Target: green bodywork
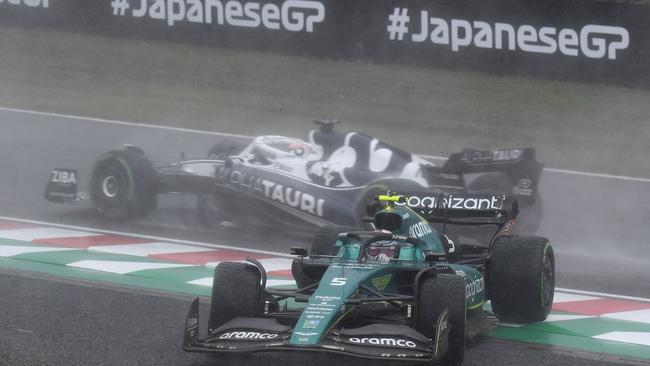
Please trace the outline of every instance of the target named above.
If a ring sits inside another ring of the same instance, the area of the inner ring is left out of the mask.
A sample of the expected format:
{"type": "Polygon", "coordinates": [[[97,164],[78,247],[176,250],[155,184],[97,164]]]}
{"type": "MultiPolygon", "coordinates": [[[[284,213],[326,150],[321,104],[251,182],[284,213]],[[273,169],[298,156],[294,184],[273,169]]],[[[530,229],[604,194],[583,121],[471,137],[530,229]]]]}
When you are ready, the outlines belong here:
{"type": "Polygon", "coordinates": [[[406,270],[415,271],[435,266],[446,267],[451,272],[464,277],[466,284],[466,309],[477,309],[485,302],[484,279],[482,273],[470,266],[450,264],[445,260],[429,262],[425,260],[425,254],[429,252],[444,254],[445,249],[438,233],[430,226],[426,220],[408,207],[391,205],[376,213],[398,215],[401,220],[400,229],[393,230],[392,234],[419,238],[416,245],[407,244],[401,247],[398,258],[385,263],[366,259],[361,250],[362,243],[355,239],[339,238],[336,244],[339,248],[337,258],[310,258],[306,260],[327,264],[328,267],[321,279],[318,288],[310,298],[295,327],[290,343],[296,346],[310,346],[316,344],[354,307],[345,303],[348,299],[364,296],[358,290],[361,284],[383,293],[394,294],[397,290],[394,280],[397,274],[406,270]]]}

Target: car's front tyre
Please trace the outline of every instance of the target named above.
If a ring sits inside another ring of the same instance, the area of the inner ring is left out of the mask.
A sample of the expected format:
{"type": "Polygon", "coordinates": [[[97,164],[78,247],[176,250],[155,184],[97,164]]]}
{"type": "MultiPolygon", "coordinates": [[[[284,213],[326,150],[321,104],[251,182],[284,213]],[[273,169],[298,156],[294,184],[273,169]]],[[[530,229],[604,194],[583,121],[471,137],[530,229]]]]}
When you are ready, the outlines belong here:
{"type": "Polygon", "coordinates": [[[247,318],[256,317],[259,313],[262,302],[261,295],[261,275],[258,268],[250,264],[235,262],[225,262],[219,264],[215,269],[213,279],[210,316],[208,326],[209,332],[217,328],[235,318],[243,317],[247,318]]]}
{"type": "Polygon", "coordinates": [[[448,343],[448,353],[441,358],[439,365],[461,365],[464,359],[466,332],[466,310],[465,281],[461,276],[453,275],[426,276],[419,284],[416,308],[418,322],[414,325],[416,330],[431,339],[435,339],[435,332],[438,320],[443,311],[448,310],[449,331],[447,339],[448,343]]]}

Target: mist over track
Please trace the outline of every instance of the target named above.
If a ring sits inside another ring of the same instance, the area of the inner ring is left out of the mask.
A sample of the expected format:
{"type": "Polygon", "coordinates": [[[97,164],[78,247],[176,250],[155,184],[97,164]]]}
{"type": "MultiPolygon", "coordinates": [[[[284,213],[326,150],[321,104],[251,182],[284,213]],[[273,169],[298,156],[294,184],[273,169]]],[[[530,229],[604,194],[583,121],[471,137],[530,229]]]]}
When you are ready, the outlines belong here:
{"type": "MultiPolygon", "coordinates": [[[[202,156],[218,140],[273,133],[304,137],[314,117],[333,116],[343,119],[341,129],[362,131],[414,152],[441,157],[466,147],[486,148],[536,146],[539,160],[548,164],[540,183],[544,216],[537,234],[549,237],[557,250],[558,286],[644,297],[650,293],[648,238],[650,234],[650,160],[648,91],[467,73],[317,60],[148,42],[119,40],[58,32],[29,31],[4,28],[0,35],[0,105],[46,111],[41,114],[0,108],[0,215],[48,222],[285,252],[293,245],[307,245],[313,233],[230,227],[206,230],[197,222],[194,197],[171,196],[161,199],[160,208],[145,219],[134,222],[106,223],[93,212],[88,202],[72,205],[56,205],[43,200],[43,189],[53,167],[78,168],[83,188],[97,155],[126,143],[140,145],[156,165],[178,160],[182,151],[189,157],[202,156]],[[224,132],[243,136],[113,122],[51,114],[47,111],[224,132]],[[578,174],[557,169],[578,170],[593,174],[578,174]],[[610,177],[605,174],[641,178],[610,177]]],[[[183,320],[191,299],[100,284],[57,279],[2,270],[0,274],[0,306],[7,310],[0,324],[0,364],[215,364],[215,358],[182,353],[179,346],[183,320]]],[[[468,349],[467,365],[610,365],[610,361],[577,358],[545,349],[506,344],[492,339],[481,339],[468,349]]],[[[250,358],[245,362],[285,363],[281,356],[250,358]]],[[[298,359],[297,363],[317,363],[308,358],[298,359]]]]}
{"type": "MultiPolygon", "coordinates": [[[[0,205],[4,216],[165,236],[198,241],[225,243],[251,248],[285,252],[293,245],[306,245],[313,233],[282,233],[268,228],[246,229],[244,236],[237,227],[220,227],[212,231],[202,228],[196,217],[194,197],[181,195],[161,196],[160,208],[143,220],[124,223],[107,223],[91,210],[89,201],[73,205],[52,204],[43,199],[42,194],[50,170],[55,167],[69,167],[79,169],[80,189],[86,189],[93,163],[100,154],[128,143],[142,147],[155,164],[159,165],[179,159],[182,151],[189,157],[202,156],[215,143],[224,138],[240,138],[244,137],[135,124],[94,121],[78,118],[20,111],[0,110],[0,127],[5,133],[0,136],[0,154],[13,158],[0,161],[0,171],[7,172],[0,190],[0,205]]],[[[647,269],[650,258],[644,239],[650,235],[650,229],[647,225],[650,203],[650,183],[624,179],[598,177],[545,170],[540,183],[543,217],[537,234],[549,237],[556,248],[559,285],[583,289],[643,297],[650,292],[647,269]]]]}

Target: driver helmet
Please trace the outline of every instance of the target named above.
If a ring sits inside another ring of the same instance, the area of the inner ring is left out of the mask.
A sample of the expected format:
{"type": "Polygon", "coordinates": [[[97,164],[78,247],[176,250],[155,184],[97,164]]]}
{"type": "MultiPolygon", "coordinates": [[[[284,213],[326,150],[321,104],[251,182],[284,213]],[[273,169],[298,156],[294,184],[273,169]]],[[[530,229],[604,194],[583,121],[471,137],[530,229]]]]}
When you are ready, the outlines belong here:
{"type": "Polygon", "coordinates": [[[314,149],[313,149],[311,145],[305,142],[301,141],[299,142],[294,142],[289,144],[287,148],[290,154],[291,154],[297,157],[301,157],[306,155],[312,153],[314,149]]]}
{"type": "Polygon", "coordinates": [[[271,162],[279,159],[288,158],[303,157],[314,154],[315,151],[312,145],[302,140],[294,138],[281,136],[260,136],[255,139],[253,144],[252,151],[255,155],[261,156],[271,162]]]}

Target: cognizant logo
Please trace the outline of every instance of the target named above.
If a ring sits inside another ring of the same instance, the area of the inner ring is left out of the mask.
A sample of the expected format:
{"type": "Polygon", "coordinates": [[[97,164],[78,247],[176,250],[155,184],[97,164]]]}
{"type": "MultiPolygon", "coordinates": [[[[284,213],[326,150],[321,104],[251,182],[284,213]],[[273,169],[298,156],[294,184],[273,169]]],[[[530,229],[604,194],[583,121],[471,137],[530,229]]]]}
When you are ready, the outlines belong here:
{"type": "MultiPolygon", "coordinates": [[[[396,202],[395,205],[405,205],[412,208],[427,208],[431,209],[436,208],[443,208],[467,210],[498,210],[503,208],[503,196],[491,196],[490,198],[472,197],[455,197],[454,195],[442,196],[422,196],[412,195],[407,198],[405,202],[396,202]]],[[[414,236],[420,236],[416,235],[411,235],[414,236]]]]}
{"type": "Polygon", "coordinates": [[[471,47],[500,50],[505,49],[512,51],[519,50],[532,53],[553,54],[559,53],[568,56],[584,56],[588,58],[616,60],[619,52],[629,47],[629,32],[625,27],[592,24],[588,24],[579,29],[565,28],[559,28],[551,26],[536,27],[531,25],[518,25],[498,22],[492,23],[453,18],[447,19],[430,16],[428,10],[421,10],[420,15],[420,29],[409,29],[410,19],[407,8],[395,8],[393,13],[389,14],[387,31],[391,40],[409,41],[405,35],[410,34],[410,41],[415,43],[428,42],[438,45],[445,45],[450,47],[452,51],[458,52],[465,47],[471,47]]]}

